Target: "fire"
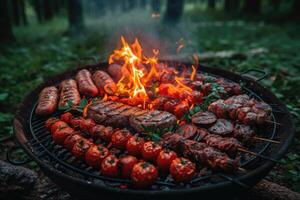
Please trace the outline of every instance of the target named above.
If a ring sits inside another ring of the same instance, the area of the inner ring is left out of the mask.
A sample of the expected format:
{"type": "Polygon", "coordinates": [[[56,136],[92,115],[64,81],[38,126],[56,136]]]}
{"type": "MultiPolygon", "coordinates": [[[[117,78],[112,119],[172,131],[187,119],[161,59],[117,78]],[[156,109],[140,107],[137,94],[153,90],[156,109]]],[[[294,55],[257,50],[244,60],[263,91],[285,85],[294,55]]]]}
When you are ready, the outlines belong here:
{"type": "MultiPolygon", "coordinates": [[[[198,67],[192,66],[192,71],[187,77],[187,69],[185,68],[178,70],[165,64],[159,62],[158,58],[159,50],[153,48],[152,55],[148,57],[143,55],[143,50],[137,38],[132,44],[128,43],[122,35],[121,39],[122,47],[113,51],[109,58],[109,64],[115,63],[121,65],[123,70],[130,72],[123,75],[121,79],[117,83],[117,91],[115,95],[121,98],[120,101],[122,102],[126,101],[130,105],[138,105],[144,108],[150,109],[153,107],[154,99],[160,96],[164,96],[171,99],[180,99],[184,102],[187,98],[191,99],[195,99],[193,89],[186,84],[186,79],[188,76],[191,81],[195,80],[197,68],[198,67]]],[[[194,102],[190,102],[190,107],[194,102]]],[[[108,98],[106,95],[104,99],[108,98]]]]}
{"type": "Polygon", "coordinates": [[[130,77],[122,77],[120,81],[117,84],[118,89],[120,93],[127,93],[131,98],[138,97],[147,98],[147,94],[144,86],[141,81],[141,79],[144,75],[144,72],[140,69],[138,69],[138,66],[142,64],[143,59],[142,58],[142,48],[137,39],[135,39],[135,42],[130,46],[126,41],[124,37],[122,35],[121,39],[122,43],[122,48],[118,50],[115,50],[109,59],[109,64],[114,63],[116,59],[117,60],[120,60],[124,62],[123,66],[121,66],[128,69],[131,75],[130,77]],[[123,81],[125,78],[129,78],[128,84],[123,81]]]}

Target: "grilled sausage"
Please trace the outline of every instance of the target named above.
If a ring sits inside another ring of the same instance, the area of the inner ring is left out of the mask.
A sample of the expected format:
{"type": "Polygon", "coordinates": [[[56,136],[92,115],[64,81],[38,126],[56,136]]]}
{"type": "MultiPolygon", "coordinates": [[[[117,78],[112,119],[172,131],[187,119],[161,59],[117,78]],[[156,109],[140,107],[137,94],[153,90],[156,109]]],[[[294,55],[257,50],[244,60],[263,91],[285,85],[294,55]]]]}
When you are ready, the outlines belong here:
{"type": "Polygon", "coordinates": [[[115,83],[111,77],[105,72],[103,71],[98,70],[93,74],[92,78],[94,82],[98,88],[100,92],[104,92],[111,95],[112,94],[117,90],[117,87],[115,83]]]}
{"type": "Polygon", "coordinates": [[[197,125],[208,125],[213,123],[216,122],[217,119],[214,113],[207,111],[208,112],[200,111],[196,113],[191,117],[192,124],[193,123],[197,125]]]}
{"type": "Polygon", "coordinates": [[[72,105],[78,105],[80,102],[80,96],[77,85],[75,80],[71,79],[67,79],[67,80],[62,81],[60,85],[60,96],[59,107],[63,107],[67,105],[68,101],[71,101],[72,103],[72,105]]]}
{"type": "Polygon", "coordinates": [[[38,104],[35,112],[39,115],[48,115],[52,113],[56,110],[58,101],[58,90],[56,87],[52,86],[51,87],[47,87],[42,90],[39,96],[38,104]]]}
{"type": "Polygon", "coordinates": [[[84,69],[78,72],[76,76],[76,80],[78,85],[79,92],[83,95],[90,96],[88,97],[93,97],[97,95],[98,94],[98,90],[91,77],[92,77],[91,73],[88,70],[84,69]]]}
{"type": "Polygon", "coordinates": [[[114,80],[114,81],[118,82],[121,78],[123,78],[122,83],[124,80],[124,84],[125,83],[129,82],[130,73],[129,72],[126,68],[121,66],[122,65],[114,64],[110,64],[108,68],[108,72],[110,75],[114,80]]]}

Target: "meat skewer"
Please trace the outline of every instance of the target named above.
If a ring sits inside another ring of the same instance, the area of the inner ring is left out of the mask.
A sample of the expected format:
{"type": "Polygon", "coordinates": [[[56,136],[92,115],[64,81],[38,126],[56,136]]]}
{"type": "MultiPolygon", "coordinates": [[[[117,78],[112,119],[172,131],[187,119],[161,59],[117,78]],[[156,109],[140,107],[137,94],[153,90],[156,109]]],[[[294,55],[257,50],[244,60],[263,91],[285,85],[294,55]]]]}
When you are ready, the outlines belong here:
{"type": "Polygon", "coordinates": [[[78,105],[80,102],[80,96],[77,85],[76,81],[73,79],[69,79],[62,81],[60,84],[60,94],[59,107],[63,107],[66,106],[69,101],[72,102],[72,105],[78,105]]]}
{"type": "Polygon", "coordinates": [[[231,159],[228,155],[212,147],[211,147],[204,143],[192,140],[186,139],[182,136],[178,134],[166,133],[163,138],[162,145],[171,148],[176,151],[183,154],[183,156],[188,157],[195,161],[199,163],[199,162],[205,165],[214,170],[222,170],[227,172],[232,171],[238,168],[239,159],[237,157],[235,160],[231,159]]]}
{"type": "Polygon", "coordinates": [[[110,95],[114,94],[117,90],[117,87],[115,83],[111,77],[106,72],[99,70],[98,70],[93,74],[92,78],[95,84],[98,88],[101,93],[106,93],[110,95]]]}
{"type": "Polygon", "coordinates": [[[92,97],[96,96],[98,94],[98,90],[94,83],[92,79],[92,76],[90,72],[86,69],[83,69],[79,71],[76,76],[76,79],[80,93],[87,96],[92,97]]]}
{"type": "Polygon", "coordinates": [[[58,90],[56,87],[52,86],[48,87],[47,87],[42,90],[39,96],[38,104],[36,110],[35,109],[36,114],[41,115],[48,115],[52,113],[56,110],[58,101],[58,90]]]}
{"type": "Polygon", "coordinates": [[[252,98],[252,99],[247,95],[236,95],[238,96],[233,96],[225,100],[220,99],[216,101],[209,105],[208,110],[214,113],[220,118],[229,118],[235,120],[236,120],[245,124],[262,124],[269,121],[272,110],[270,106],[264,102],[260,102],[252,98]]]}

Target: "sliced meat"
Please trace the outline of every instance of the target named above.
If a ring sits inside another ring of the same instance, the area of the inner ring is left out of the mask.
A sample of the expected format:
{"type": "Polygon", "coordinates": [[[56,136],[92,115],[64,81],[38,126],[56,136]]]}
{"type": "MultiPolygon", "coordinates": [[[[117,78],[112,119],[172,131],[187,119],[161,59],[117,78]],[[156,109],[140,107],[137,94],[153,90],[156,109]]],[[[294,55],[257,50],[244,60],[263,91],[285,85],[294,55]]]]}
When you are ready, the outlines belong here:
{"type": "Polygon", "coordinates": [[[196,135],[198,131],[198,128],[195,126],[191,124],[187,124],[182,126],[181,126],[176,130],[176,134],[177,133],[182,136],[184,137],[182,138],[189,139],[194,138],[196,135]]]}
{"type": "Polygon", "coordinates": [[[147,111],[147,112],[143,114],[138,116],[134,115],[130,117],[130,125],[137,131],[144,131],[144,128],[149,128],[153,127],[159,129],[164,129],[175,125],[177,120],[175,116],[173,114],[163,111],[154,110],[152,111],[147,111]]]}
{"type": "Polygon", "coordinates": [[[208,129],[210,133],[211,133],[224,136],[230,134],[232,131],[233,133],[234,126],[232,122],[232,121],[224,119],[218,119],[214,125],[213,125],[208,129]]]}
{"type": "Polygon", "coordinates": [[[56,87],[52,86],[48,87],[47,87],[42,90],[39,96],[38,104],[36,110],[35,109],[36,114],[41,115],[48,115],[52,113],[56,110],[58,101],[58,90],[56,87]]]}
{"type": "Polygon", "coordinates": [[[60,85],[60,96],[59,107],[63,107],[67,105],[68,101],[71,101],[72,103],[72,105],[78,105],[80,102],[80,96],[77,85],[76,81],[73,79],[68,79],[63,81],[62,81],[60,85]]]}
{"type": "Polygon", "coordinates": [[[92,75],[91,74],[87,69],[83,69],[78,72],[76,76],[76,79],[80,93],[87,96],[92,97],[96,96],[98,94],[98,90],[92,79],[92,75]]]}
{"type": "Polygon", "coordinates": [[[192,124],[193,123],[197,125],[201,125],[199,126],[203,125],[206,126],[204,125],[209,125],[215,123],[217,119],[214,113],[208,111],[204,112],[205,111],[200,111],[196,113],[191,117],[192,124]]]}
{"type": "Polygon", "coordinates": [[[115,91],[116,93],[117,87],[115,83],[111,77],[106,72],[99,70],[98,70],[93,74],[92,78],[95,84],[98,88],[100,92],[110,94],[110,95],[114,94],[115,91]]]}
{"type": "Polygon", "coordinates": [[[104,101],[100,100],[91,104],[88,109],[88,116],[96,121],[97,123],[109,126],[118,127],[125,127],[131,125],[135,130],[140,131],[144,130],[143,127],[150,127],[152,126],[158,128],[166,128],[176,124],[176,117],[168,112],[161,111],[157,111],[143,110],[139,108],[130,106],[120,103],[112,101],[104,101]]]}
{"type": "Polygon", "coordinates": [[[115,82],[118,82],[121,78],[122,80],[122,82],[127,83],[129,82],[130,72],[127,70],[128,69],[118,64],[110,64],[108,68],[108,72],[115,82]]]}

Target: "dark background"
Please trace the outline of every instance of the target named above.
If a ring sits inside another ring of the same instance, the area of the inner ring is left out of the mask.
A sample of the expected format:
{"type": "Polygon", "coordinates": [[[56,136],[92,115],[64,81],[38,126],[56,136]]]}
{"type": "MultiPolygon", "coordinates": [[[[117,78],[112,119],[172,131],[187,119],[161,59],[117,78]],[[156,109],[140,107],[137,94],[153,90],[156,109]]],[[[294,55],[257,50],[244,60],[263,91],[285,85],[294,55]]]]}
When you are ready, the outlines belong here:
{"type": "MultiPolygon", "coordinates": [[[[135,36],[139,38],[146,53],[150,52],[153,47],[160,49],[161,58],[169,56],[176,58],[184,58],[189,59],[195,53],[200,57],[199,62],[215,66],[220,66],[236,72],[241,72],[251,68],[260,68],[271,75],[261,83],[284,101],[294,116],[297,127],[297,138],[289,153],[282,160],[285,164],[276,167],[267,178],[300,192],[300,127],[299,123],[300,111],[300,16],[300,0],[294,0],[126,0],[0,0],[0,128],[0,158],[5,160],[5,151],[15,144],[10,140],[4,139],[12,133],[12,119],[18,105],[26,94],[46,78],[67,69],[76,67],[78,63],[78,58],[85,56],[95,56],[101,61],[106,61],[109,54],[119,43],[122,34],[131,42],[135,36]],[[177,48],[183,46],[182,50],[177,48]]],[[[20,158],[27,156],[21,151],[16,151],[15,156],[20,158]]],[[[30,163],[28,167],[39,170],[35,163],[30,163]]]]}

